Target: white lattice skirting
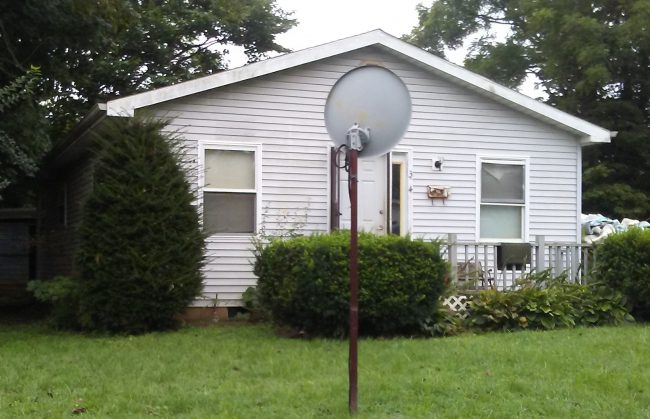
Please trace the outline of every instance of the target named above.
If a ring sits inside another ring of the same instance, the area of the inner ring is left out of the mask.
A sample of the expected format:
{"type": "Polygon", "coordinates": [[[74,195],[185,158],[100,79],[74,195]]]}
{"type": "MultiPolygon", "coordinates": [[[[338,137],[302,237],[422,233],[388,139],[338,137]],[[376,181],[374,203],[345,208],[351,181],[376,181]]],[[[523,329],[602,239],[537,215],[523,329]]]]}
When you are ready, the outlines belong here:
{"type": "Polygon", "coordinates": [[[468,317],[467,308],[469,302],[469,298],[464,295],[459,295],[455,296],[450,296],[442,300],[443,305],[447,306],[450,310],[457,313],[459,317],[464,319],[468,317]]]}

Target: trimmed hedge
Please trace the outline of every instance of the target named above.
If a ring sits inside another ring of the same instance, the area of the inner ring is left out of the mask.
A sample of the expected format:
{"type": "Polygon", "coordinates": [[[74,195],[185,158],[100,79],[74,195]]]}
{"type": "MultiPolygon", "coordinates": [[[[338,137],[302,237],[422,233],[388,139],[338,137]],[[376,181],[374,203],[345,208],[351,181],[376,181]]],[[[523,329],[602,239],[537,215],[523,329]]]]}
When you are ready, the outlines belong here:
{"type": "MultiPolygon", "coordinates": [[[[349,230],[326,235],[318,235],[273,241],[258,251],[254,272],[258,276],[257,297],[262,308],[268,311],[277,323],[299,329],[310,335],[343,336],[348,333],[349,269],[349,230]]],[[[403,335],[422,334],[425,323],[435,316],[439,299],[444,290],[449,266],[441,257],[439,244],[397,236],[378,236],[362,233],[359,237],[359,274],[360,280],[359,301],[360,335],[403,335]]]]}
{"type": "Polygon", "coordinates": [[[623,293],[627,297],[631,311],[637,320],[650,321],[650,230],[633,229],[610,236],[596,250],[596,275],[598,279],[608,286],[623,293]]]}

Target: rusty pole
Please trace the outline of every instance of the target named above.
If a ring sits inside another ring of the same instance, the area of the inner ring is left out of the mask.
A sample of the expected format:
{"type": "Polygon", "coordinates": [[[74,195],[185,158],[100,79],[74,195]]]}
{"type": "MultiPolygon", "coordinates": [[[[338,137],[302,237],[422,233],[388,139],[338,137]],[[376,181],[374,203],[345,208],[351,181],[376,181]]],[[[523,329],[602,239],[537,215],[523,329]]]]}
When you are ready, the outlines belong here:
{"type": "Polygon", "coordinates": [[[358,198],[357,192],[358,184],[358,151],[354,149],[349,149],[349,168],[350,190],[351,218],[350,255],[349,273],[350,289],[349,312],[349,412],[353,415],[357,413],[358,401],[358,350],[357,346],[358,340],[358,232],[357,218],[358,198]]]}

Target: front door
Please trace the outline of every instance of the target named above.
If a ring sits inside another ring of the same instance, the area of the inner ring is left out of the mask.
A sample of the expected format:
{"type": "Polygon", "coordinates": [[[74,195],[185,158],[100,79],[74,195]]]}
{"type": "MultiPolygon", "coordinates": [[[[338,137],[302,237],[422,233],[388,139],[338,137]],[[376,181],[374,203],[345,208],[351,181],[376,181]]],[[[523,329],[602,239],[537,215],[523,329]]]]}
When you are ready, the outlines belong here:
{"type": "MultiPolygon", "coordinates": [[[[359,181],[358,186],[358,225],[360,230],[377,234],[387,234],[387,217],[388,213],[387,202],[388,181],[387,174],[387,155],[376,157],[359,159],[358,170],[359,181]]],[[[345,229],[350,229],[350,203],[348,191],[347,173],[341,169],[340,190],[340,228],[345,229]]]]}

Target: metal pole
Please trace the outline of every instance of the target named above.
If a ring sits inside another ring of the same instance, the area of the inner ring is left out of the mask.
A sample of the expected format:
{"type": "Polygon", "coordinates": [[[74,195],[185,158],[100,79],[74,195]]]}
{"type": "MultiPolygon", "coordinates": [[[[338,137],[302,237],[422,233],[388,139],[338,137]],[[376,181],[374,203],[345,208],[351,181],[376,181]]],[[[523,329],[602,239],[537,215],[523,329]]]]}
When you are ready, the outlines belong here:
{"type": "Polygon", "coordinates": [[[357,194],[358,180],[358,151],[350,148],[348,152],[350,167],[349,174],[350,186],[351,221],[350,258],[349,272],[350,280],[349,323],[349,410],[350,414],[356,414],[358,405],[358,389],[357,385],[358,381],[358,350],[357,346],[358,340],[358,233],[357,218],[358,198],[357,194]]]}

